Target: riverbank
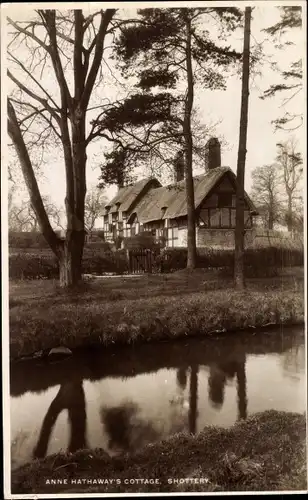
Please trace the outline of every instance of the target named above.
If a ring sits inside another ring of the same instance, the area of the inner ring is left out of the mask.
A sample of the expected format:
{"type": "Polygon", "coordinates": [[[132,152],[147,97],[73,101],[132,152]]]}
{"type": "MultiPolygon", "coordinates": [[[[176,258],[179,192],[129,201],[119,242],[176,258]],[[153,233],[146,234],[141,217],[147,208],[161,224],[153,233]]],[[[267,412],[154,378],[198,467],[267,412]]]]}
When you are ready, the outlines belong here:
{"type": "Polygon", "coordinates": [[[66,292],[58,288],[54,282],[41,280],[28,282],[10,283],[10,355],[12,359],[30,355],[36,351],[47,350],[62,344],[71,349],[83,346],[125,344],[171,339],[199,334],[210,335],[214,332],[244,329],[251,327],[259,328],[268,324],[283,325],[299,324],[304,322],[304,305],[303,276],[281,276],[261,280],[255,279],[247,280],[247,289],[241,293],[232,288],[232,279],[218,279],[205,272],[199,271],[192,274],[181,272],[170,275],[147,276],[132,278],[112,278],[85,283],[80,289],[73,292],[66,292]]]}
{"type": "Polygon", "coordinates": [[[179,434],[167,440],[147,446],[134,455],[124,455],[111,458],[102,450],[81,451],[71,455],[53,455],[41,461],[37,460],[12,472],[12,493],[19,494],[92,493],[100,492],[111,493],[133,493],[200,491],[286,491],[307,490],[305,436],[305,416],[293,413],[278,412],[273,410],[254,415],[245,421],[240,421],[229,429],[206,427],[199,435],[179,434]],[[156,480],[156,484],[146,484],[145,479],[156,480]],[[97,484],[98,479],[105,480],[105,484],[97,484]]]}

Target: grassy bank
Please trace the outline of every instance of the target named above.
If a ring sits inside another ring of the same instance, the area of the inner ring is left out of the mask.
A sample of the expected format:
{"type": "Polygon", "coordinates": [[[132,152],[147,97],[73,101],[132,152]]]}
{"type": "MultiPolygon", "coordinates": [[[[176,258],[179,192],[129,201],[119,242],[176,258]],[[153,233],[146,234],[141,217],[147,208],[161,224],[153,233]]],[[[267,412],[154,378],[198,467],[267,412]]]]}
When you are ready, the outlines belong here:
{"type": "Polygon", "coordinates": [[[111,458],[103,450],[81,451],[73,455],[55,455],[22,467],[12,473],[12,492],[22,494],[54,493],[63,492],[67,493],[104,492],[112,493],[125,492],[238,491],[257,491],[306,490],[307,486],[306,480],[305,419],[303,415],[273,411],[268,411],[254,416],[245,421],[239,422],[229,429],[207,427],[199,435],[180,434],[159,443],[147,446],[135,455],[127,455],[111,458]],[[157,479],[159,484],[137,484],[136,480],[157,479]],[[168,479],[181,479],[193,479],[189,482],[169,484],[168,479]],[[94,479],[109,479],[109,484],[102,485],[95,484],[94,479]],[[58,484],[46,484],[46,479],[57,480],[58,484]],[[110,484],[110,479],[118,480],[118,484],[110,484]],[[135,479],[134,484],[130,484],[130,479],[135,479]]]}
{"type": "Polygon", "coordinates": [[[199,334],[206,335],[217,330],[228,330],[251,327],[260,327],[269,323],[278,324],[291,324],[304,322],[304,309],[303,278],[301,274],[297,276],[289,275],[259,280],[253,279],[247,281],[247,289],[243,292],[234,292],[231,279],[218,279],[216,275],[199,271],[192,273],[180,272],[169,275],[145,276],[134,278],[112,278],[98,279],[83,286],[79,291],[65,292],[61,290],[51,281],[38,281],[10,284],[10,355],[14,358],[62,345],[72,348],[96,344],[109,345],[113,343],[128,344],[139,341],[147,342],[153,340],[174,338],[199,334]]]}

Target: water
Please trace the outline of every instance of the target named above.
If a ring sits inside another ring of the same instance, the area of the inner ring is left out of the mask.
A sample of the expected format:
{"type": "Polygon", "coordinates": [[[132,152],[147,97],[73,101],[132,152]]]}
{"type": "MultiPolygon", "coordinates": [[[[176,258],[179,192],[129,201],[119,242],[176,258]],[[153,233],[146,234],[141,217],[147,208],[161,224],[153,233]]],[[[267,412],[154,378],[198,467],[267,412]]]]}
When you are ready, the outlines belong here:
{"type": "Polygon", "coordinates": [[[237,421],[255,413],[270,409],[299,412],[305,412],[305,357],[303,328],[294,328],[278,331],[235,334],[214,339],[195,339],[117,349],[96,349],[91,352],[76,353],[71,358],[56,362],[44,361],[22,361],[11,364],[11,451],[13,468],[40,457],[62,451],[74,451],[80,448],[102,448],[111,455],[134,451],[147,443],[156,441],[182,431],[197,433],[206,425],[229,427],[237,421]]]}

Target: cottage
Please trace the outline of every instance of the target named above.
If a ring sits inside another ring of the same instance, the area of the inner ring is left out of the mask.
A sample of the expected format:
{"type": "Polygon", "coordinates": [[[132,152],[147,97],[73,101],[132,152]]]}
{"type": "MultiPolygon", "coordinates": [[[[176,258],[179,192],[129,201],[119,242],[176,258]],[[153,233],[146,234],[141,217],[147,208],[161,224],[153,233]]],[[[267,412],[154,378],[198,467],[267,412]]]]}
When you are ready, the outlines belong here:
{"type": "MultiPolygon", "coordinates": [[[[184,172],[181,163],[177,161],[175,175],[176,182],[167,186],[163,186],[154,178],[144,179],[131,186],[120,188],[117,194],[105,208],[104,219],[104,230],[106,240],[113,240],[120,236],[125,238],[143,231],[151,231],[158,238],[164,235],[167,247],[187,246],[187,210],[184,172]]],[[[208,154],[206,160],[207,171],[202,175],[194,177],[196,229],[197,246],[233,246],[234,242],[235,215],[236,197],[236,177],[231,168],[220,166],[220,145],[216,139],[211,139],[208,144],[208,154]]],[[[248,196],[245,192],[245,228],[249,231],[253,226],[256,209],[248,196]]]]}

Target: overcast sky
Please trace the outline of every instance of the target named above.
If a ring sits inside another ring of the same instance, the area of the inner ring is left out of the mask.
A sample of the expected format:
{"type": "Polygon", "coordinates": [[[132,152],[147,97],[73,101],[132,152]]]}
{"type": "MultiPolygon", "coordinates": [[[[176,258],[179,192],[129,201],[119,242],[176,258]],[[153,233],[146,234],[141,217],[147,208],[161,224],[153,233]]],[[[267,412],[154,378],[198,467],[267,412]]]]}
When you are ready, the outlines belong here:
{"type": "MultiPolygon", "coordinates": [[[[246,168],[246,188],[249,192],[251,185],[251,172],[257,166],[274,162],[276,151],[276,143],[282,140],[286,140],[292,134],[298,138],[300,148],[304,148],[304,132],[303,128],[294,132],[275,132],[271,122],[283,113],[282,103],[284,96],[263,100],[259,98],[263,91],[275,82],[279,82],[279,76],[269,69],[269,65],[265,61],[261,67],[261,75],[253,75],[250,84],[250,92],[247,155],[246,168]]],[[[197,88],[195,95],[202,119],[205,124],[219,122],[216,129],[217,135],[223,136],[227,144],[222,153],[222,164],[236,170],[240,113],[241,85],[239,77],[230,76],[227,81],[227,90],[211,91],[197,88]]],[[[65,194],[65,184],[64,167],[55,154],[49,159],[49,165],[44,168],[44,175],[41,187],[44,194],[48,194],[57,205],[63,205],[65,194]]],[[[280,51],[274,48],[273,44],[265,42],[266,56],[275,60],[282,69],[287,69],[290,63],[299,59],[305,52],[305,38],[304,31],[293,30],[289,33],[288,38],[293,44],[280,51]]],[[[269,2],[255,2],[256,7],[253,12],[251,44],[254,45],[264,41],[267,35],[262,30],[278,21],[279,14],[275,3],[269,2]]],[[[92,148],[87,171],[87,181],[88,187],[97,183],[99,175],[99,162],[102,157],[102,143],[97,142],[92,148]]],[[[288,105],[288,109],[294,112],[303,112],[305,105],[303,92],[295,97],[288,105]]],[[[113,95],[115,91],[115,83],[110,75],[106,85],[102,91],[101,95],[113,95]]],[[[232,37],[237,49],[242,49],[243,35],[241,31],[232,37]]],[[[21,20],[25,18],[19,8],[18,13],[14,12],[14,20],[21,20]]],[[[107,193],[109,198],[115,193],[116,188],[108,188],[107,193]]],[[[28,8],[26,18],[29,18],[30,13],[28,8]]],[[[239,7],[243,8],[245,4],[241,2],[239,7]]],[[[284,2],[285,6],[293,2],[284,2]]]]}

